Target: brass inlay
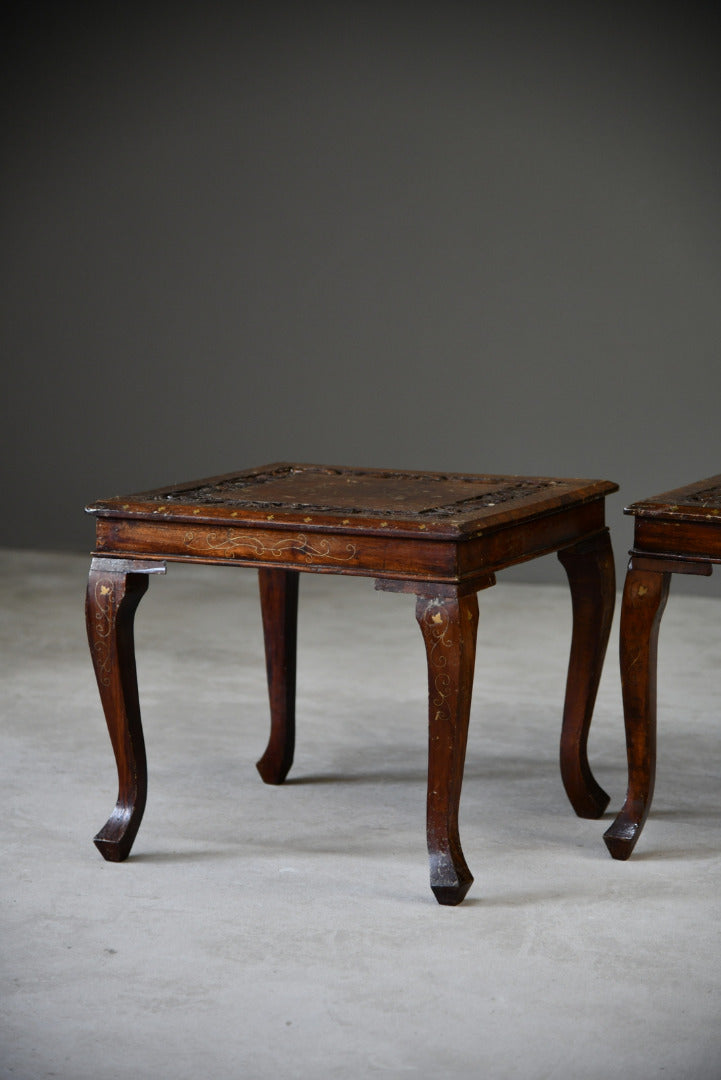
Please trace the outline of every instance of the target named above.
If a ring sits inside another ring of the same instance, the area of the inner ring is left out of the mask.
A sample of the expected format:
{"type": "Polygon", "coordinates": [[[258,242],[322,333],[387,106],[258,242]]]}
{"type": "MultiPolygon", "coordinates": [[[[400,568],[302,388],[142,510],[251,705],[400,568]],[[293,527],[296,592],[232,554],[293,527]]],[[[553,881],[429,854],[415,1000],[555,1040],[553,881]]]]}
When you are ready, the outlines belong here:
{"type": "Polygon", "coordinates": [[[192,532],[187,532],[182,543],[187,547],[203,546],[212,551],[249,549],[254,556],[261,557],[268,556],[279,559],[290,552],[304,556],[309,563],[316,559],[321,559],[342,562],[350,562],[358,555],[357,546],[349,543],[341,547],[324,538],[311,542],[305,534],[289,537],[268,542],[261,537],[248,534],[226,534],[214,532],[199,536],[192,532]]]}

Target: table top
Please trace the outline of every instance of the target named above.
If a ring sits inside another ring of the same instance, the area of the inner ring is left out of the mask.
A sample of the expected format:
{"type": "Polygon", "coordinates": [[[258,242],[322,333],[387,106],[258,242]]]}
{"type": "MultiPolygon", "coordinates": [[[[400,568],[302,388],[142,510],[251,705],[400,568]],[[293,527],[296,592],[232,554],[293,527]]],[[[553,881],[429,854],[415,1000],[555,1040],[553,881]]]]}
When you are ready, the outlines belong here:
{"type": "Polygon", "coordinates": [[[721,475],[716,475],[700,481],[636,502],[625,508],[625,513],[636,517],[660,520],[706,523],[717,521],[721,525],[721,475]]]}
{"type": "Polygon", "coordinates": [[[281,462],[200,480],[94,502],[85,509],[96,516],[143,521],[204,522],[215,525],[263,525],[265,529],[290,527],[331,531],[373,533],[386,529],[395,533],[447,538],[481,534],[485,531],[549,515],[563,509],[598,500],[619,489],[610,481],[487,474],[467,474],[342,467],[281,462]]]}

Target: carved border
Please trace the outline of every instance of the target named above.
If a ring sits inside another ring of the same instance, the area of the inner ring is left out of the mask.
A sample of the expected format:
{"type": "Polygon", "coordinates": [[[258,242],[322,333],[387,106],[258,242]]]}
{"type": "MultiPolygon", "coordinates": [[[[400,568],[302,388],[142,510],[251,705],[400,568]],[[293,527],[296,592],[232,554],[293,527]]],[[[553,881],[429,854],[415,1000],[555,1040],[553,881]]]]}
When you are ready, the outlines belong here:
{"type": "Polygon", "coordinates": [[[268,481],[295,474],[306,474],[312,476],[346,476],[350,477],[416,481],[439,484],[448,481],[477,486],[485,482],[492,484],[499,478],[494,476],[468,476],[460,474],[435,474],[377,470],[338,469],[316,466],[304,467],[283,466],[251,475],[243,474],[211,484],[202,484],[182,490],[150,495],[150,501],[172,504],[201,505],[236,505],[252,510],[281,510],[289,512],[315,511],[353,516],[379,516],[394,519],[433,517],[450,517],[456,514],[492,507],[537,493],[557,485],[558,481],[550,479],[510,479],[492,490],[421,510],[397,509],[392,507],[362,508],[352,505],[334,505],[299,501],[263,500],[260,488],[268,481]]]}
{"type": "Polygon", "coordinates": [[[721,484],[717,484],[710,487],[705,488],[690,495],[684,496],[683,500],[678,504],[681,506],[688,504],[699,504],[705,507],[721,507],[721,484]]]}

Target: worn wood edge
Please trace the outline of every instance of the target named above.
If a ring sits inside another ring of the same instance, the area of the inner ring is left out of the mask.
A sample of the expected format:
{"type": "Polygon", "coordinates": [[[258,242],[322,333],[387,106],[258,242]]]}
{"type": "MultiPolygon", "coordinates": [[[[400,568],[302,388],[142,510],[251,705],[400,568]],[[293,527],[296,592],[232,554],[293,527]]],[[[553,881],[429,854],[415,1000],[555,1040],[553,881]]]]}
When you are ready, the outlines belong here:
{"type": "Polygon", "coordinates": [[[628,570],[649,570],[655,572],[667,572],[703,576],[711,576],[713,568],[712,563],[721,563],[721,557],[701,557],[695,558],[669,553],[650,553],[640,549],[630,549],[629,554],[628,570]]]}
{"type": "Polygon", "coordinates": [[[410,578],[386,578],[376,575],[375,588],[379,591],[414,594],[422,597],[427,596],[431,598],[443,596],[452,597],[469,595],[493,586],[496,582],[495,573],[483,573],[472,577],[451,581],[447,580],[410,578]]]}
{"type": "MultiPolygon", "coordinates": [[[[263,509],[240,509],[230,512],[223,506],[199,506],[192,504],[155,504],[149,501],[163,494],[176,493],[245,476],[250,477],[269,470],[294,467],[294,463],[279,462],[249,470],[243,470],[138,493],[97,500],[85,506],[85,512],[97,517],[124,520],[166,520],[183,524],[192,523],[241,527],[262,525],[273,530],[292,530],[301,526],[310,532],[362,534],[376,536],[391,534],[401,537],[414,538],[421,534],[440,539],[480,538],[517,521],[520,515],[525,523],[576,506],[603,499],[619,489],[615,482],[597,479],[522,476],[517,474],[484,474],[437,472],[426,471],[424,475],[432,479],[449,476],[470,481],[482,478],[501,482],[524,481],[576,487],[577,491],[562,491],[555,494],[529,494],[510,501],[508,509],[489,515],[487,523],[471,517],[463,521],[463,512],[445,520],[434,519],[431,512],[423,522],[414,517],[392,518],[370,512],[349,517],[341,511],[318,510],[286,511],[281,508],[271,513],[263,509]]],[[[415,475],[414,470],[389,470],[359,467],[357,471],[415,475]]],[[[342,469],[347,467],[295,464],[297,468],[342,469]]]]}
{"type": "Polygon", "coordinates": [[[435,521],[431,518],[423,522],[377,517],[358,517],[354,519],[326,514],[314,521],[309,515],[298,512],[284,513],[282,521],[264,512],[251,512],[230,516],[219,507],[215,514],[210,507],[200,512],[177,512],[166,506],[129,508],[120,512],[111,502],[86,507],[84,512],[103,520],[161,522],[183,525],[192,524],[215,527],[252,528],[262,527],[271,531],[286,532],[301,529],[305,532],[338,536],[396,537],[400,539],[422,539],[458,542],[488,537],[500,531],[546,518],[595,502],[603,502],[605,494],[594,493],[587,496],[560,495],[533,509],[534,495],[514,500],[512,509],[498,512],[485,525],[475,521],[435,521]]]}
{"type": "Polygon", "coordinates": [[[717,474],[675,489],[635,501],[624,508],[624,514],[636,517],[642,517],[697,521],[706,518],[710,520],[721,518],[721,508],[711,508],[705,509],[698,504],[690,504],[683,500],[709,487],[721,486],[721,474],[717,474]]]}
{"type": "Polygon", "coordinates": [[[153,559],[146,554],[130,555],[124,552],[118,555],[109,555],[106,551],[100,552],[92,551],[91,556],[91,572],[132,573],[157,574],[165,574],[167,569],[165,563],[165,558],[153,559]]]}
{"type": "MultiPolygon", "coordinates": [[[[419,575],[412,577],[361,567],[344,567],[341,572],[336,566],[308,565],[276,560],[271,561],[218,558],[203,556],[185,556],[165,553],[155,561],[155,565],[167,563],[232,567],[249,570],[265,568],[292,570],[302,573],[329,574],[337,576],[351,576],[402,582],[406,581],[432,585],[437,584],[454,586],[463,583],[467,578],[462,579],[457,576],[419,575]]],[[[127,572],[144,572],[134,570],[143,563],[149,561],[147,553],[136,553],[125,551],[113,554],[111,549],[100,552],[92,552],[90,557],[105,560],[117,569],[127,561],[127,572]]],[[[145,572],[165,572],[160,570],[152,571],[145,572]]]]}

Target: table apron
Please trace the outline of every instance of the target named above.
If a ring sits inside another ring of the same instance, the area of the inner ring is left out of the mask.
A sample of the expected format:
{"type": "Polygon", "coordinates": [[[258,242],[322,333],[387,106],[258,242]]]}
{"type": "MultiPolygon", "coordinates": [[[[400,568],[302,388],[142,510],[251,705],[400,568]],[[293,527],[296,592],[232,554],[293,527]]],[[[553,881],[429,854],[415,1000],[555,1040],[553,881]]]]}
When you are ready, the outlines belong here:
{"type": "Polygon", "coordinates": [[[148,522],[118,518],[102,518],[97,521],[96,551],[99,556],[116,557],[154,558],[172,561],[256,567],[271,566],[315,572],[425,581],[462,582],[567,546],[604,528],[604,505],[602,499],[474,537],[445,540],[331,532],[316,530],[288,530],[161,521],[148,522]]]}
{"type": "Polygon", "coordinates": [[[494,572],[509,566],[527,561],[572,545],[605,529],[605,508],[603,499],[573,507],[472,539],[461,547],[459,552],[460,576],[464,577],[480,564],[494,572]]]}
{"type": "Polygon", "coordinates": [[[634,547],[636,554],[641,555],[646,553],[662,556],[700,558],[716,563],[721,562],[721,530],[717,521],[713,522],[655,521],[636,519],[634,534],[634,547]]]}
{"type": "Polygon", "coordinates": [[[321,572],[361,576],[411,578],[448,581],[457,581],[457,542],[451,541],[330,533],[319,531],[231,527],[184,523],[156,522],[147,525],[143,522],[107,518],[98,520],[96,547],[98,554],[109,556],[155,557],[171,561],[258,567],[271,566],[309,572],[321,572]]]}

